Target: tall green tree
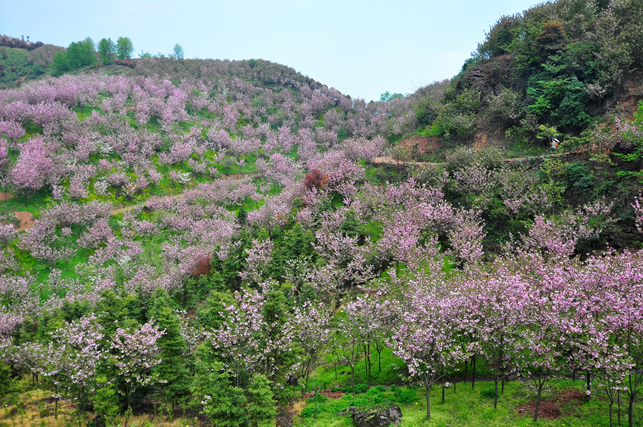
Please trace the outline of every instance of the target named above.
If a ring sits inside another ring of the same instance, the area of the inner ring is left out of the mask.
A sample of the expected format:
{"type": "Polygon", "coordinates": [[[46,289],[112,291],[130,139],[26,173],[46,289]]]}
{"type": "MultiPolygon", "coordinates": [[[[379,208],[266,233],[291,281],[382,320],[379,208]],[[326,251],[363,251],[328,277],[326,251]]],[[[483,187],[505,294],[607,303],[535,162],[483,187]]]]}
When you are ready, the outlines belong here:
{"type": "Polygon", "coordinates": [[[81,68],[83,65],[83,53],[82,48],[80,42],[72,42],[69,46],[66,53],[67,58],[69,67],[73,70],[81,68]]]}
{"type": "Polygon", "coordinates": [[[99,41],[98,46],[98,51],[100,55],[102,64],[105,65],[109,65],[113,63],[116,52],[116,46],[110,38],[106,39],[104,38],[99,41]]]}
{"type": "Polygon", "coordinates": [[[118,59],[130,59],[134,50],[133,44],[131,40],[127,37],[119,37],[117,40],[117,55],[118,59]]]}
{"type": "Polygon", "coordinates": [[[57,52],[53,59],[51,67],[52,74],[55,76],[58,76],[70,70],[70,65],[67,56],[66,52],[61,51],[57,52]]]}
{"type": "MultiPolygon", "coordinates": [[[[242,389],[233,386],[228,372],[220,362],[209,362],[204,361],[198,364],[198,370],[192,385],[192,391],[197,400],[202,402],[202,413],[206,415],[210,420],[212,424],[221,427],[236,427],[247,424],[248,418],[248,414],[246,408],[247,401],[242,389]]],[[[207,353],[210,351],[204,349],[203,353],[207,353]]]]}
{"type": "Polygon", "coordinates": [[[82,54],[82,58],[83,66],[91,66],[97,63],[96,51],[96,47],[93,41],[89,36],[80,42],[82,54]]]}
{"type": "Polygon", "coordinates": [[[246,393],[248,402],[247,411],[250,421],[250,426],[265,426],[273,424],[276,413],[274,400],[270,382],[264,374],[255,374],[246,393]]]}
{"type": "Polygon", "coordinates": [[[183,49],[181,45],[177,43],[173,48],[173,51],[171,55],[172,56],[176,59],[183,59],[184,57],[184,53],[183,49]]]}
{"type": "Polygon", "coordinates": [[[173,411],[175,403],[180,403],[185,401],[189,395],[191,379],[185,361],[185,355],[187,351],[187,344],[181,333],[179,318],[172,308],[173,303],[166,291],[160,289],[155,292],[149,314],[152,319],[154,325],[166,332],[156,343],[161,350],[161,363],[155,368],[160,380],[165,383],[161,388],[163,399],[171,404],[173,411]]]}

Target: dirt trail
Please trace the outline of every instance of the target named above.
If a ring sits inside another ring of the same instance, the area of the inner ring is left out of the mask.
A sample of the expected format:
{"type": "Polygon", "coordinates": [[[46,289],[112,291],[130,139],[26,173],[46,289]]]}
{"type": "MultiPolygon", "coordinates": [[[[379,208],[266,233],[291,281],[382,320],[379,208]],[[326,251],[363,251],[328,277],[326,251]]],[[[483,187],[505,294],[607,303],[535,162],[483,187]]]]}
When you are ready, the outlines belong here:
{"type": "Polygon", "coordinates": [[[16,230],[20,231],[28,229],[32,227],[34,223],[34,219],[33,215],[29,212],[23,211],[18,211],[14,212],[15,217],[19,219],[20,221],[20,225],[18,229],[16,230]]]}
{"type": "MultiPolygon", "coordinates": [[[[520,163],[535,160],[544,160],[548,158],[554,158],[570,156],[571,155],[587,153],[586,150],[577,149],[577,150],[569,152],[542,155],[526,157],[504,159],[504,163],[520,163]]],[[[378,165],[400,165],[398,166],[415,165],[419,166],[428,165],[438,166],[444,163],[427,162],[405,161],[392,159],[394,158],[385,156],[383,157],[377,157],[373,159],[373,164],[378,165]]]]}

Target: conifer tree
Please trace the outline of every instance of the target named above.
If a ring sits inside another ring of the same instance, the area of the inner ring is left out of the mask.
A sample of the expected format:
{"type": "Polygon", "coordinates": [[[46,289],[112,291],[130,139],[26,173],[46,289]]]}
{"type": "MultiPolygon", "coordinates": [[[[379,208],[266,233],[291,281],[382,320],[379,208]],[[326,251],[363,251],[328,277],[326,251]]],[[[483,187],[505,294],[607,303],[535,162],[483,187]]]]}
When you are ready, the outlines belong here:
{"type": "Polygon", "coordinates": [[[270,381],[262,374],[255,374],[253,379],[246,393],[248,402],[247,411],[250,421],[250,426],[261,426],[270,425],[276,414],[275,407],[275,403],[273,399],[273,393],[270,386],[270,381]]]}
{"type": "Polygon", "coordinates": [[[172,309],[172,302],[166,291],[160,289],[155,292],[150,314],[154,325],[160,329],[165,330],[165,334],[156,342],[161,351],[161,363],[155,368],[160,380],[164,384],[161,388],[163,399],[170,403],[173,411],[175,403],[184,401],[189,394],[190,379],[188,370],[184,359],[187,348],[187,343],[181,334],[179,317],[172,309]]]}

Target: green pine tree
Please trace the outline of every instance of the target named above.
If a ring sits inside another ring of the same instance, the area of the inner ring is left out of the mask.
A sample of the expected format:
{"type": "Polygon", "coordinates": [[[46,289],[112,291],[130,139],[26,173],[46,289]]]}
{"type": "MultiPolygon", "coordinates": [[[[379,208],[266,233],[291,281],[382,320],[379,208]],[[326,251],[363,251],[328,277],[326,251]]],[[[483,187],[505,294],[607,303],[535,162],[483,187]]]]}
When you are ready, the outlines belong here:
{"type": "MultiPolygon", "coordinates": [[[[248,414],[246,406],[247,401],[242,389],[233,386],[228,373],[220,362],[212,362],[208,363],[202,360],[204,363],[199,364],[199,368],[195,377],[191,388],[194,396],[202,403],[202,413],[208,417],[213,425],[220,427],[236,427],[244,425],[248,422],[248,414]]],[[[207,353],[209,350],[203,350],[200,354],[207,353]]]]}
{"type": "Polygon", "coordinates": [[[181,334],[179,318],[172,308],[172,301],[166,291],[160,289],[155,292],[149,314],[155,325],[165,330],[165,334],[156,342],[162,351],[161,356],[162,362],[155,368],[164,384],[160,387],[163,399],[172,405],[172,411],[176,403],[183,403],[189,395],[191,379],[186,364],[185,355],[187,351],[187,343],[181,334]]]}
{"type": "Polygon", "coordinates": [[[267,426],[273,424],[276,413],[274,400],[270,382],[262,373],[254,375],[251,383],[246,393],[248,402],[247,411],[250,421],[250,426],[267,426]]]}

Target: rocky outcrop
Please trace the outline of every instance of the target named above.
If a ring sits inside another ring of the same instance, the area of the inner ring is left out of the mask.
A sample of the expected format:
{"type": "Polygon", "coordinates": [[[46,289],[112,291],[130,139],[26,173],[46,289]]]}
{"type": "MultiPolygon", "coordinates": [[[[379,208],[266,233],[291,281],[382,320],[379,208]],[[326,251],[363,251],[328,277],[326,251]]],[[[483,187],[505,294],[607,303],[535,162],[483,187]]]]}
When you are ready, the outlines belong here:
{"type": "Polygon", "coordinates": [[[396,405],[393,405],[387,408],[376,410],[369,409],[361,411],[354,407],[350,407],[345,413],[351,415],[354,425],[358,427],[387,427],[393,425],[401,424],[402,414],[400,407],[396,405]]]}

